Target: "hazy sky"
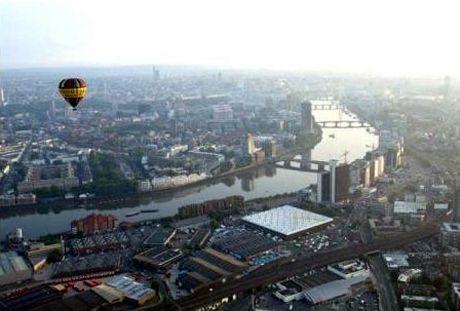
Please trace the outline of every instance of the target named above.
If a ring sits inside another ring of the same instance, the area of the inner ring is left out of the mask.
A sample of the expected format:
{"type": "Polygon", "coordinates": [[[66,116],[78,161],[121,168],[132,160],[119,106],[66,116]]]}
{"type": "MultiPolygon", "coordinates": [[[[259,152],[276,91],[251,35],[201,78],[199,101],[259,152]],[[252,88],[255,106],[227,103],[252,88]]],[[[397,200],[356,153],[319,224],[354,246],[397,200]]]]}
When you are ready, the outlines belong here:
{"type": "Polygon", "coordinates": [[[227,0],[122,0],[0,0],[0,65],[4,68],[83,65],[144,64],[181,64],[280,69],[299,69],[368,72],[380,74],[408,74],[431,73],[443,75],[460,73],[460,1],[346,0],[227,0]]]}

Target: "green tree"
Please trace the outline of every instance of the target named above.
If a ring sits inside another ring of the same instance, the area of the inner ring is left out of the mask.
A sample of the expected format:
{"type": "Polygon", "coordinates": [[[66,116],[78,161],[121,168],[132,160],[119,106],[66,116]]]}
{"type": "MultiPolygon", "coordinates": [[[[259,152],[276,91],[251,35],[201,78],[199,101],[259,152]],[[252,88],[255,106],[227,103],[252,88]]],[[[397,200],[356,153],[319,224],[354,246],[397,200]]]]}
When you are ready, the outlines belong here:
{"type": "Polygon", "coordinates": [[[63,254],[61,250],[60,249],[56,249],[54,250],[48,254],[47,258],[47,262],[49,263],[53,263],[61,261],[63,257],[63,254]]]}

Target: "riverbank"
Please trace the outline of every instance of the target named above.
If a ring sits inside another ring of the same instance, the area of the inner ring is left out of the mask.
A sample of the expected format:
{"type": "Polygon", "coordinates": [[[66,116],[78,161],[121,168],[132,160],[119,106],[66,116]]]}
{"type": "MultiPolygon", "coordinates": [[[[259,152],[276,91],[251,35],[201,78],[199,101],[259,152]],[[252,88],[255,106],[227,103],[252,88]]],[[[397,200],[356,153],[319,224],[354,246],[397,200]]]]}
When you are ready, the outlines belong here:
{"type": "Polygon", "coordinates": [[[44,208],[52,208],[58,206],[64,208],[74,208],[91,206],[98,207],[109,204],[130,203],[137,204],[139,200],[151,198],[155,196],[167,195],[188,189],[211,185],[218,183],[227,178],[254,171],[262,167],[268,167],[273,168],[276,161],[284,156],[303,152],[306,149],[312,148],[320,142],[322,137],[322,130],[316,123],[314,136],[309,142],[307,147],[291,148],[275,159],[265,161],[261,163],[253,163],[247,166],[232,169],[226,172],[187,184],[161,189],[154,189],[149,191],[111,195],[90,197],[82,199],[74,199],[56,198],[39,200],[36,204],[30,205],[17,205],[10,207],[3,207],[4,211],[11,209],[22,208],[26,209],[35,208],[39,209],[44,208]]]}

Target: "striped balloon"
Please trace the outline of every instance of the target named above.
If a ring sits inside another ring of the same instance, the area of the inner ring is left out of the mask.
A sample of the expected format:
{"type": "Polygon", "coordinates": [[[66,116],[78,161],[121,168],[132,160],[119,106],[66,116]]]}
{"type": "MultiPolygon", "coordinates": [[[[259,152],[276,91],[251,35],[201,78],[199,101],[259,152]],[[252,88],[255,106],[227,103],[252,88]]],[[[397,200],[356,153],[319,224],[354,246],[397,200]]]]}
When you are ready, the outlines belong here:
{"type": "Polygon", "coordinates": [[[63,79],[59,84],[59,91],[63,98],[72,106],[74,111],[77,110],[76,108],[81,100],[85,97],[87,90],[87,86],[86,82],[82,79],[78,78],[71,78],[67,79],[63,79]]]}

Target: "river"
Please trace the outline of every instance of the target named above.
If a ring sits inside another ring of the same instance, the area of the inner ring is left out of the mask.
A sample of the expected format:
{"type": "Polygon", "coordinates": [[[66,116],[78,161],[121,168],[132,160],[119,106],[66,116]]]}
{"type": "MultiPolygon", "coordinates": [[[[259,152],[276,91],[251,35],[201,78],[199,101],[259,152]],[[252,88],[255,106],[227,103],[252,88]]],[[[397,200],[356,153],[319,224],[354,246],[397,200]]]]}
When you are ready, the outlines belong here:
{"type": "MultiPolygon", "coordinates": [[[[175,215],[180,206],[233,195],[242,195],[247,199],[251,199],[300,190],[316,182],[316,174],[277,168],[262,168],[253,171],[226,178],[221,181],[177,191],[173,193],[152,195],[148,198],[136,199],[131,202],[126,202],[102,206],[68,209],[56,207],[51,208],[41,207],[8,209],[0,212],[0,240],[4,239],[6,234],[16,228],[22,228],[25,238],[36,237],[50,233],[57,233],[70,230],[70,222],[74,219],[96,212],[110,213],[114,215],[121,221],[125,220],[136,221],[175,215]],[[141,209],[158,209],[158,213],[145,213],[126,218],[125,214],[141,209]]],[[[364,128],[341,128],[337,129],[323,128],[323,136],[321,141],[311,152],[311,158],[315,160],[344,159],[343,154],[348,151],[347,158],[349,162],[363,157],[365,153],[378,145],[378,136],[364,128]]],[[[348,112],[341,112],[337,110],[316,110],[312,112],[317,121],[342,120],[359,120],[356,116],[348,112]]]]}

